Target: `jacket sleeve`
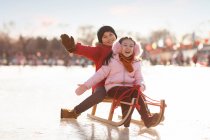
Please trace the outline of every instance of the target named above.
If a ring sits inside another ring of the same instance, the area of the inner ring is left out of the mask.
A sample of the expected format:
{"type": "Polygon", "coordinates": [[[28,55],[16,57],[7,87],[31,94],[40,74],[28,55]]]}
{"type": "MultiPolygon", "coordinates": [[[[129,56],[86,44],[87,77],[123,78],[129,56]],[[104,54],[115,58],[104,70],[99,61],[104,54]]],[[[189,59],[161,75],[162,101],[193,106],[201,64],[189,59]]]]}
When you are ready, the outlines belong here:
{"type": "Polygon", "coordinates": [[[95,74],[84,83],[85,85],[88,89],[95,85],[107,77],[110,71],[110,67],[106,65],[103,65],[95,74]]]}
{"type": "Polygon", "coordinates": [[[142,86],[143,84],[145,86],[144,78],[142,72],[141,68],[141,64],[139,61],[138,65],[139,64],[136,71],[134,76],[135,78],[135,84],[138,85],[142,86]]]}
{"type": "Polygon", "coordinates": [[[74,54],[80,55],[85,57],[89,59],[90,60],[94,61],[94,62],[98,60],[100,56],[100,54],[101,52],[99,47],[94,47],[82,45],[81,43],[77,43],[76,46],[76,51],[75,49],[74,54]]]}

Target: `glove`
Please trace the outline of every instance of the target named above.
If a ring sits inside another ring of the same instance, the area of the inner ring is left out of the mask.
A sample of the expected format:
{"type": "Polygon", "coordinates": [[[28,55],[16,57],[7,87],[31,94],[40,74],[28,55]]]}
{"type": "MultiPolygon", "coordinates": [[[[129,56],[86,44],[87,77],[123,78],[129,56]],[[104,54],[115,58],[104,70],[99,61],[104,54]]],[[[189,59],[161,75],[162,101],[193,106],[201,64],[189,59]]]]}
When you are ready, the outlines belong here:
{"type": "Polygon", "coordinates": [[[79,86],[75,91],[75,92],[78,96],[84,93],[88,88],[83,84],[79,85],[79,86]]]}
{"type": "Polygon", "coordinates": [[[60,36],[61,40],[61,41],[66,50],[71,53],[74,51],[75,51],[76,47],[75,46],[74,38],[71,36],[70,38],[67,34],[63,34],[60,36]]]}
{"type": "Polygon", "coordinates": [[[145,91],[146,87],[143,83],[140,87],[140,91],[143,92],[145,91]]]}

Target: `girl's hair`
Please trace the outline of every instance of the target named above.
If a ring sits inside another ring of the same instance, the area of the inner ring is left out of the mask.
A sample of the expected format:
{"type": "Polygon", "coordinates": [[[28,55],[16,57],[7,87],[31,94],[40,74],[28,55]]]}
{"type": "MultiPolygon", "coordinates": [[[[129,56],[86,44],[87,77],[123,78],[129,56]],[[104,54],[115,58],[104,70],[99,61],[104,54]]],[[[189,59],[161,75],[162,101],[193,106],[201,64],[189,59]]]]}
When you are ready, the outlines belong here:
{"type": "Polygon", "coordinates": [[[119,41],[120,45],[124,40],[128,39],[134,42],[134,45],[136,45],[136,42],[130,37],[122,37],[119,41]]]}
{"type": "Polygon", "coordinates": [[[108,65],[113,55],[113,51],[111,51],[105,59],[103,63],[103,65],[108,65]]]}
{"type": "MultiPolygon", "coordinates": [[[[105,59],[103,63],[103,65],[108,65],[110,61],[110,60],[113,56],[113,51],[111,51],[105,59]]],[[[134,42],[134,45],[136,45],[136,42],[130,37],[122,37],[118,42],[121,44],[124,40],[128,39],[134,42]]]]}

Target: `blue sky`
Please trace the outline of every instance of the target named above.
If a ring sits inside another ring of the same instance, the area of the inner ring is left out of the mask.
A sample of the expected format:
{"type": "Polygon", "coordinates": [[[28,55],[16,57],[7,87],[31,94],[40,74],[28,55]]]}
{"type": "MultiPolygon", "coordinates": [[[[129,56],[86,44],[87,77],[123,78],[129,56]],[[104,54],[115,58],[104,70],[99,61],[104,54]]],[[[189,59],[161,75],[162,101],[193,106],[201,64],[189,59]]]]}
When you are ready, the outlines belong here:
{"type": "Polygon", "coordinates": [[[89,25],[93,25],[96,31],[101,25],[112,25],[117,31],[119,30],[137,32],[143,35],[147,35],[154,30],[165,28],[179,36],[188,33],[195,31],[206,36],[210,35],[210,0],[152,0],[106,0],[102,1],[98,0],[25,0],[0,0],[0,31],[8,32],[12,36],[16,36],[20,34],[27,36],[35,36],[58,37],[62,33],[66,33],[74,35],[79,26],[89,25]]]}

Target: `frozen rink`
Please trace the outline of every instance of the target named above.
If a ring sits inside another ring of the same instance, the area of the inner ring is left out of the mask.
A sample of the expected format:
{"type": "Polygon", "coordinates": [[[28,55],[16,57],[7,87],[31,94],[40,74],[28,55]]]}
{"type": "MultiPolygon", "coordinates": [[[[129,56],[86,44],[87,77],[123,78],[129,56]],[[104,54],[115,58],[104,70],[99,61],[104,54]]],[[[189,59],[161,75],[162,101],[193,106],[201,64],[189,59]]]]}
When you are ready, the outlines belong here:
{"type": "MultiPolygon", "coordinates": [[[[144,66],[143,72],[147,87],[146,94],[155,99],[165,99],[167,106],[165,113],[165,121],[155,128],[148,129],[143,126],[139,126],[133,123],[128,130],[123,126],[119,127],[115,127],[92,120],[86,116],[91,110],[86,111],[76,120],[60,120],[60,108],[72,108],[91,94],[91,90],[78,97],[74,92],[78,84],[82,83],[94,73],[94,68],[90,66],[86,68],[76,67],[70,67],[68,68],[60,66],[54,67],[32,67],[0,66],[0,140],[134,140],[138,139],[143,140],[210,140],[210,113],[209,109],[210,105],[210,68],[202,67],[190,67],[160,66],[144,66]]],[[[99,115],[107,117],[109,108],[109,104],[101,103],[97,111],[99,115]]],[[[140,117],[135,111],[132,117],[137,118],[140,117]]],[[[119,108],[117,108],[115,116],[119,112],[119,108]]]]}

